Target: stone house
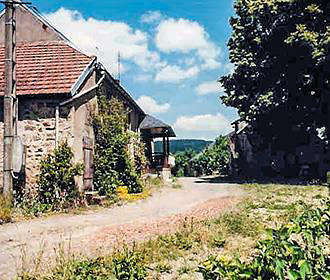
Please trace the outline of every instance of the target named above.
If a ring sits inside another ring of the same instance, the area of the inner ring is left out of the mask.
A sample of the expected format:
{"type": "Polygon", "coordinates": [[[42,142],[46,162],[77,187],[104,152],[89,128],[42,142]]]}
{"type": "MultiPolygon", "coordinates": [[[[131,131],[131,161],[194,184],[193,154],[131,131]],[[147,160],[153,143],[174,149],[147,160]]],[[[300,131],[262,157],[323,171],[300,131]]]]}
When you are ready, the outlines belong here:
{"type": "MultiPolygon", "coordinates": [[[[131,109],[131,129],[136,131],[140,120],[144,114],[134,101],[111,75],[97,61],[96,57],[90,57],[80,51],[62,34],[53,27],[42,17],[34,11],[23,5],[19,5],[16,9],[17,35],[17,53],[16,57],[17,65],[17,83],[16,90],[18,98],[18,133],[26,147],[26,184],[33,185],[36,181],[39,160],[56,147],[62,140],[67,140],[74,153],[75,161],[85,163],[86,168],[84,176],[80,178],[78,183],[80,190],[88,188],[91,183],[90,167],[92,158],[89,154],[92,149],[94,137],[91,121],[93,113],[97,112],[97,94],[116,95],[131,109]]],[[[3,96],[4,84],[4,12],[0,16],[0,67],[2,75],[0,75],[0,91],[3,96]]],[[[3,99],[0,99],[0,138],[3,139],[3,99]]],[[[0,163],[0,169],[2,172],[3,155],[1,148],[0,163]]]]}
{"type": "MultiPolygon", "coordinates": [[[[130,129],[137,132],[141,124],[147,115],[143,111],[117,80],[113,78],[101,63],[93,56],[88,56],[81,51],[64,35],[51,25],[37,12],[24,5],[17,5],[16,10],[16,60],[17,64],[16,75],[16,90],[18,101],[18,135],[25,146],[25,169],[26,185],[33,186],[36,182],[40,160],[57,146],[62,141],[66,140],[72,149],[75,161],[84,163],[85,167],[84,175],[77,179],[78,186],[80,191],[91,189],[93,176],[92,167],[94,136],[92,124],[92,117],[97,111],[97,96],[103,95],[109,98],[113,96],[121,100],[129,112],[128,120],[130,129]]],[[[4,12],[1,12],[0,20],[0,96],[4,96],[4,12]]],[[[0,138],[3,143],[3,98],[0,98],[0,138]]],[[[1,142],[0,157],[0,180],[2,183],[3,157],[3,151],[1,142]]]]}

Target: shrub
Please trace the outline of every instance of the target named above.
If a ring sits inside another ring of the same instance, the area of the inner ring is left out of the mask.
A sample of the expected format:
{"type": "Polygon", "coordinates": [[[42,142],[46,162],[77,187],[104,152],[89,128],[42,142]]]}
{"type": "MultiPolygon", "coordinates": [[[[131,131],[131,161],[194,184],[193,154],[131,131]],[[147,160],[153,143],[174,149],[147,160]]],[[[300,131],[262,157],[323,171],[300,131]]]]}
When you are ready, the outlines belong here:
{"type": "Polygon", "coordinates": [[[83,168],[82,164],[72,164],[73,156],[73,152],[66,142],[64,142],[56,149],[52,153],[48,154],[46,158],[41,161],[40,172],[37,183],[38,187],[37,191],[38,193],[39,202],[52,210],[57,210],[68,207],[74,202],[78,195],[78,191],[75,182],[75,176],[81,175],[83,168]]]}
{"type": "Polygon", "coordinates": [[[218,257],[210,256],[208,260],[199,267],[199,271],[203,274],[204,279],[271,279],[330,279],[330,200],[327,200],[323,208],[313,209],[306,208],[302,215],[294,219],[289,224],[284,225],[277,229],[269,229],[267,232],[268,238],[259,242],[257,246],[257,252],[250,262],[242,262],[238,259],[230,260],[223,256],[218,257]]]}

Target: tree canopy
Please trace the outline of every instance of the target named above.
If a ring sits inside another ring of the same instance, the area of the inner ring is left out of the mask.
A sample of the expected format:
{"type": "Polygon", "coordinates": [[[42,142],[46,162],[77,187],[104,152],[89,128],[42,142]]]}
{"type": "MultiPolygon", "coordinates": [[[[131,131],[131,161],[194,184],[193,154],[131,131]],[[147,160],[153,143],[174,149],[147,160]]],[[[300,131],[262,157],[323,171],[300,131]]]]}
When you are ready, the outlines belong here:
{"type": "Polygon", "coordinates": [[[230,60],[235,66],[234,72],[220,79],[225,89],[225,95],[221,98],[226,105],[237,108],[241,118],[250,122],[276,126],[284,131],[283,126],[291,127],[295,125],[305,129],[325,127],[328,136],[330,129],[328,113],[330,90],[330,56],[329,52],[330,40],[330,2],[325,0],[237,0],[235,4],[236,16],[232,17],[230,21],[233,32],[228,44],[230,53],[230,60]]]}

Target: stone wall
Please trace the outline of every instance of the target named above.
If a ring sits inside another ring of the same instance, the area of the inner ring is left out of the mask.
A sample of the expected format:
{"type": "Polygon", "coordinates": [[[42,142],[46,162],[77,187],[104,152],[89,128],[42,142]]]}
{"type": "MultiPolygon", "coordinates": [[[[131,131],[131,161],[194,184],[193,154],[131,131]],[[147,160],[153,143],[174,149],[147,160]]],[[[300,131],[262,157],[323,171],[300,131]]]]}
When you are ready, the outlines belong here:
{"type": "MultiPolygon", "coordinates": [[[[31,100],[25,100],[19,104],[20,111],[19,112],[18,135],[21,137],[23,142],[26,147],[26,183],[28,186],[32,186],[36,184],[37,176],[35,175],[39,174],[40,160],[56,148],[56,130],[55,109],[58,102],[54,102],[54,99],[39,100],[33,99],[31,100]]],[[[59,139],[65,138],[68,139],[72,138],[72,116],[65,107],[65,113],[61,112],[59,122],[59,139]]]]}
{"type": "MultiPolygon", "coordinates": [[[[19,103],[19,111],[18,134],[26,147],[26,183],[28,187],[33,187],[36,183],[40,168],[40,160],[55,149],[56,145],[56,128],[55,109],[60,100],[53,99],[37,99],[26,99],[19,103]]],[[[95,109],[96,97],[90,100],[81,104],[72,104],[66,107],[60,107],[59,130],[58,138],[59,142],[67,141],[73,150],[75,158],[75,162],[79,162],[83,163],[83,147],[82,140],[85,135],[94,139],[93,129],[91,123],[91,115],[95,109]]],[[[0,181],[2,185],[3,171],[3,121],[0,121],[0,137],[1,141],[0,156],[0,181]]],[[[78,178],[79,189],[82,189],[82,178],[78,178]]]]}

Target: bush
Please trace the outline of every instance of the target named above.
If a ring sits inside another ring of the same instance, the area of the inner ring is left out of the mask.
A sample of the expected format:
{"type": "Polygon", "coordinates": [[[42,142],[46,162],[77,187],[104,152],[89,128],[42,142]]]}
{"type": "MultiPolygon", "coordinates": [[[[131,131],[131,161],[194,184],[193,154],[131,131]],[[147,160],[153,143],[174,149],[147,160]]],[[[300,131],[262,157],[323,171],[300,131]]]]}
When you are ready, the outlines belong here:
{"type": "Polygon", "coordinates": [[[41,161],[40,172],[37,183],[38,187],[37,191],[38,193],[39,202],[52,210],[59,210],[70,206],[74,202],[78,195],[78,191],[75,182],[75,176],[82,175],[83,165],[81,164],[72,164],[73,156],[73,152],[66,142],[64,142],[44,159],[41,161]]]}
{"type": "Polygon", "coordinates": [[[145,160],[142,153],[144,149],[143,145],[136,140],[139,136],[131,132],[127,133],[127,111],[119,100],[113,98],[109,101],[104,97],[99,97],[99,111],[98,115],[94,117],[93,124],[96,138],[94,164],[95,166],[94,181],[95,188],[103,195],[114,195],[118,186],[127,186],[130,193],[142,192],[142,184],[140,178],[145,160]],[[133,144],[134,155],[130,155],[129,146],[133,144]]]}
{"type": "Polygon", "coordinates": [[[242,262],[238,259],[230,260],[223,256],[217,257],[211,256],[199,269],[205,279],[272,279],[330,279],[330,200],[327,200],[323,208],[313,209],[306,208],[302,215],[294,219],[288,224],[276,229],[269,229],[267,232],[267,239],[259,242],[257,246],[257,252],[250,262],[242,262]]]}

